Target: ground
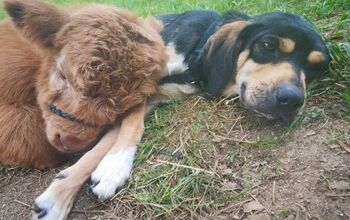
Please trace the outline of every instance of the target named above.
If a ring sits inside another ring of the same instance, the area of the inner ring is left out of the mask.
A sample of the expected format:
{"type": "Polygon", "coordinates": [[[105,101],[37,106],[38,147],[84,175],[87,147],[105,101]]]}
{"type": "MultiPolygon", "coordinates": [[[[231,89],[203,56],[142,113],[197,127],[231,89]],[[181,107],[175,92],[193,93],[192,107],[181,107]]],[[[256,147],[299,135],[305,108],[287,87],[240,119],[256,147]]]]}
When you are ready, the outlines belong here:
{"type": "MultiPolygon", "coordinates": [[[[163,106],[147,119],[145,136],[139,148],[134,171],[127,186],[109,201],[102,203],[98,202],[86,185],[83,189],[74,207],[70,219],[274,219],[350,219],[350,119],[349,114],[350,84],[350,47],[349,40],[350,2],[346,1],[255,1],[215,1],[203,0],[181,1],[112,0],[91,2],[108,2],[138,11],[143,15],[182,11],[192,8],[210,8],[222,11],[234,8],[253,14],[276,10],[297,12],[308,17],[327,39],[333,58],[329,73],[309,87],[306,110],[293,124],[286,126],[265,119],[243,108],[237,99],[209,101],[197,96],[172,101],[169,105],[163,106]]],[[[8,220],[29,219],[33,200],[50,184],[53,177],[60,169],[41,171],[0,165],[0,219],[8,220]]],[[[52,2],[73,4],[86,1],[57,1],[52,2]]]]}

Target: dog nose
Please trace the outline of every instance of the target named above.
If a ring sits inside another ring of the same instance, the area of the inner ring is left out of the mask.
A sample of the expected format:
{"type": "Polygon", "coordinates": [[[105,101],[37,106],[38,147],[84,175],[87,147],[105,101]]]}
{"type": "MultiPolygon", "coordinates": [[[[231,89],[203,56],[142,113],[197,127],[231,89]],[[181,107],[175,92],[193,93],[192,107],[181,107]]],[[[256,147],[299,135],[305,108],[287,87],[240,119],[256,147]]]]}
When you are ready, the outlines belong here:
{"type": "Polygon", "coordinates": [[[302,91],[297,87],[293,85],[284,85],[276,88],[275,93],[275,97],[276,103],[275,103],[279,112],[291,112],[295,111],[301,107],[304,103],[304,95],[302,91]]]}

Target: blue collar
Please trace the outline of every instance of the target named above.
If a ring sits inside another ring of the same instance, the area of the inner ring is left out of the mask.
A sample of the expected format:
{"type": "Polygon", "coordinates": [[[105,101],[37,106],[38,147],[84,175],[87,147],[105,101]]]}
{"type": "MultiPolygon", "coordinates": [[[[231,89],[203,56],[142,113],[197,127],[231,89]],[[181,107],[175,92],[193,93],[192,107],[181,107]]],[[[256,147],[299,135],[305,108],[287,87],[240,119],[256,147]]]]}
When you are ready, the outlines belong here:
{"type": "Polygon", "coordinates": [[[95,125],[78,118],[75,116],[60,109],[55,105],[52,103],[48,103],[48,109],[55,114],[63,118],[72,122],[74,122],[86,125],[87,126],[94,127],[98,127],[95,125]]]}

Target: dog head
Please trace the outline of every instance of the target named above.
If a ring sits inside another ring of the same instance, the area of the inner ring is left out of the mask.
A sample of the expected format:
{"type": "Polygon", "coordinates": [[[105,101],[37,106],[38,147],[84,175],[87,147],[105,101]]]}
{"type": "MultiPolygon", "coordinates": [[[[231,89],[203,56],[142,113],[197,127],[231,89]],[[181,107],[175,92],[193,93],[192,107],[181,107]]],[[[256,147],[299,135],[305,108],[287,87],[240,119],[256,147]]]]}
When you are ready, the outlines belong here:
{"type": "Polygon", "coordinates": [[[69,153],[78,152],[92,145],[107,125],[115,123],[117,119],[130,109],[144,102],[147,96],[155,92],[157,81],[164,70],[166,59],[165,49],[159,33],[161,26],[153,18],[141,19],[126,11],[108,6],[94,5],[86,6],[70,11],[65,11],[53,6],[34,0],[5,0],[5,7],[15,26],[23,36],[35,44],[42,55],[43,59],[40,73],[37,78],[37,98],[45,120],[47,137],[51,144],[61,151],[69,153]]]}
{"type": "Polygon", "coordinates": [[[323,40],[313,29],[311,25],[296,15],[276,12],[258,16],[251,19],[234,21],[223,24],[208,41],[204,53],[203,61],[205,74],[207,78],[206,90],[211,95],[215,96],[219,95],[230,96],[238,94],[242,103],[247,107],[256,111],[271,119],[280,119],[285,122],[291,122],[297,114],[301,112],[305,103],[306,83],[320,76],[327,68],[330,61],[330,56],[323,40]]]}

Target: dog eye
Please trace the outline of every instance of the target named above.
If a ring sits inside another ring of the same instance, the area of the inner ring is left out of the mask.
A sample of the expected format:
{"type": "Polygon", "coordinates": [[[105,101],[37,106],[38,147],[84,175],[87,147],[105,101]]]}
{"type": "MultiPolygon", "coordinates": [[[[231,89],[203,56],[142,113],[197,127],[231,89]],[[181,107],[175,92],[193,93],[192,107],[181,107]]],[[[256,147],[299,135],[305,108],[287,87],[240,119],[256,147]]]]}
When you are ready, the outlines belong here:
{"type": "Polygon", "coordinates": [[[272,51],[276,49],[276,45],[271,42],[267,41],[263,41],[265,42],[262,42],[263,47],[267,50],[272,51]]]}

